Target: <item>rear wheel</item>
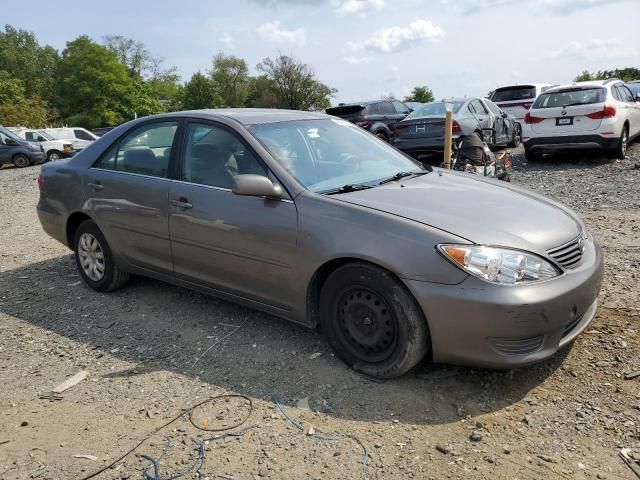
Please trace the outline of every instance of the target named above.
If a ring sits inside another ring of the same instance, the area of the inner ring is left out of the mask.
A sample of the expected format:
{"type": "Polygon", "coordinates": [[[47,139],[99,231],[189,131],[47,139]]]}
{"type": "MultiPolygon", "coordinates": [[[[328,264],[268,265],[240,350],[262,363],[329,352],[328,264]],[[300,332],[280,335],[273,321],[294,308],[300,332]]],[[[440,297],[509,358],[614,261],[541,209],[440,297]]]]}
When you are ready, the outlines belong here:
{"type": "Polygon", "coordinates": [[[125,285],[129,279],[129,274],[121,270],[115,263],[110,249],[104,236],[96,224],[91,220],[85,220],[78,228],[74,237],[74,248],[76,263],[80,273],[86,283],[95,290],[105,292],[115,290],[125,285]]]}
{"type": "Polygon", "coordinates": [[[387,136],[384,132],[380,131],[375,134],[376,136],[377,137],[386,142],[390,141],[389,140],[387,136]]]}
{"type": "Polygon", "coordinates": [[[519,146],[521,142],[521,127],[517,122],[514,126],[511,142],[509,143],[509,147],[511,148],[515,148],[519,146]]]}
{"type": "Polygon", "coordinates": [[[13,157],[13,163],[16,167],[21,168],[27,167],[31,165],[31,161],[30,160],[26,155],[22,154],[18,154],[13,157]]]}
{"type": "Polygon", "coordinates": [[[533,151],[529,149],[525,148],[524,152],[526,160],[529,162],[534,162],[539,161],[543,158],[541,153],[537,151],[533,151]]]}
{"type": "Polygon", "coordinates": [[[619,141],[617,148],[616,146],[612,151],[612,157],[622,160],[625,158],[627,151],[629,137],[628,139],[628,126],[624,125],[619,141]]]}
{"type": "Polygon", "coordinates": [[[322,289],[320,300],[320,320],[322,329],[338,356],[356,371],[378,378],[390,378],[402,375],[416,365],[426,355],[430,344],[427,324],[422,312],[409,292],[394,276],[385,270],[367,263],[350,263],[338,269],[329,276],[322,289]]]}

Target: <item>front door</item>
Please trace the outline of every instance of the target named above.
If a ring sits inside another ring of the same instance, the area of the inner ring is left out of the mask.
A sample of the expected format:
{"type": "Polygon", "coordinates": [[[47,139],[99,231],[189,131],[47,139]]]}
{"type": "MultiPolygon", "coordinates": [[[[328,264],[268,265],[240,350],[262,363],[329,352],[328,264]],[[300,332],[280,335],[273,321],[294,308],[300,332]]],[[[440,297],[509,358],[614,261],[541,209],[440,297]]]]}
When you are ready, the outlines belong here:
{"type": "Polygon", "coordinates": [[[261,160],[237,134],[227,127],[211,123],[190,122],[186,128],[178,179],[172,182],[169,196],[171,207],[169,225],[175,275],[179,278],[286,310],[290,309],[294,288],[292,272],[297,240],[297,213],[295,204],[290,200],[235,195],[231,190],[233,177],[238,174],[251,174],[270,175],[261,160]]]}
{"type": "Polygon", "coordinates": [[[137,267],[171,275],[173,268],[168,228],[169,188],[168,169],[178,123],[165,121],[146,124],[135,129],[108,151],[89,169],[85,178],[84,189],[88,206],[94,219],[105,235],[113,250],[127,262],[137,267]]]}

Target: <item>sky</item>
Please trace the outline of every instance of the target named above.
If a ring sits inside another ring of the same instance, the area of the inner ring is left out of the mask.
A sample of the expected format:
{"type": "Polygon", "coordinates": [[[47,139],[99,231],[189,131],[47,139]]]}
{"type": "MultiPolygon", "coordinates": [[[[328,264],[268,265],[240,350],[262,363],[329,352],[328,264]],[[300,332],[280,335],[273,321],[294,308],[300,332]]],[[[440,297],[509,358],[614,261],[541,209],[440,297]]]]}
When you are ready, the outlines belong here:
{"type": "Polygon", "coordinates": [[[8,24],[34,32],[41,44],[48,44],[61,51],[67,42],[84,33],[99,42],[107,34],[123,35],[144,42],[154,56],[164,57],[166,65],[175,65],[185,81],[195,72],[210,70],[213,56],[220,51],[245,58],[253,74],[260,59],[281,53],[294,56],[313,66],[319,80],[339,90],[332,103],[377,99],[384,95],[406,96],[416,85],[428,85],[438,99],[455,96],[483,96],[496,87],[518,83],[568,83],[582,71],[632,66],[640,68],[640,0],[209,0],[154,0],[112,0],[96,3],[68,0],[19,2],[0,0],[11,3],[11,8],[0,8],[0,25],[8,24]]]}

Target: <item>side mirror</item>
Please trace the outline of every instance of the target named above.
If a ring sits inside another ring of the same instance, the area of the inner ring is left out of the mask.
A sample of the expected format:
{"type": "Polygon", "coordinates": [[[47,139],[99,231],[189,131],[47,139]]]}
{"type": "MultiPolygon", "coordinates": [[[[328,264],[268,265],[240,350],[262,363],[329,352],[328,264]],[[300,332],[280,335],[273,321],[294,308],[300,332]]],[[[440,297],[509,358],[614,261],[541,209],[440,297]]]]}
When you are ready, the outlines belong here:
{"type": "Polygon", "coordinates": [[[37,139],[38,142],[44,142],[47,140],[44,137],[40,136],[38,136],[37,139]]]}
{"type": "Polygon", "coordinates": [[[232,187],[232,192],[237,195],[263,197],[277,199],[282,197],[282,190],[280,186],[274,185],[272,181],[265,176],[252,174],[235,175],[232,187]]]}

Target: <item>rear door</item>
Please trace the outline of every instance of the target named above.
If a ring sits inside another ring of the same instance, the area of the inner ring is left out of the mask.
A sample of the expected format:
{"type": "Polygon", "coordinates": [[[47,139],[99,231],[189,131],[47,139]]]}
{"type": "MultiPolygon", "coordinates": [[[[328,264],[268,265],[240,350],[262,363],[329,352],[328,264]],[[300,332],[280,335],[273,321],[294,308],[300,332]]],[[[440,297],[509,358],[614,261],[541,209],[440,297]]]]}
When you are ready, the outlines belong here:
{"type": "Polygon", "coordinates": [[[170,160],[174,147],[178,123],[174,121],[158,121],[145,124],[134,129],[119,142],[113,146],[88,170],[84,180],[84,191],[87,204],[96,222],[104,233],[113,250],[127,262],[137,267],[171,275],[173,267],[168,228],[168,198],[170,181],[167,176],[170,160]]]}
{"type": "Polygon", "coordinates": [[[640,102],[637,102],[629,88],[622,84],[618,84],[613,88],[616,88],[622,102],[624,103],[630,127],[629,136],[635,136],[640,133],[640,102]]]}
{"type": "Polygon", "coordinates": [[[530,111],[530,121],[533,132],[539,135],[572,134],[588,133],[596,130],[600,127],[602,119],[602,113],[605,106],[606,96],[606,89],[598,86],[573,86],[559,90],[547,91],[539,96],[530,111]]]}
{"type": "Polygon", "coordinates": [[[488,100],[482,100],[482,101],[490,111],[494,117],[495,138],[496,144],[504,144],[510,142],[510,132],[512,127],[509,123],[505,116],[498,106],[492,102],[488,100]]]}

